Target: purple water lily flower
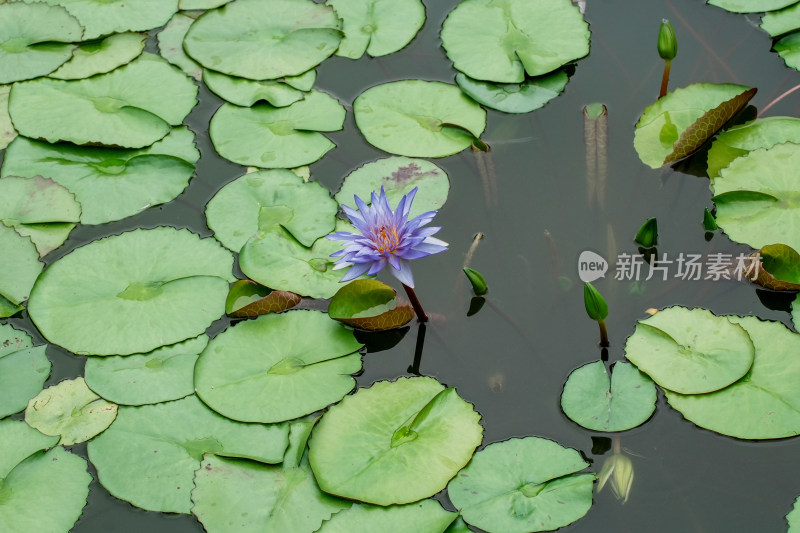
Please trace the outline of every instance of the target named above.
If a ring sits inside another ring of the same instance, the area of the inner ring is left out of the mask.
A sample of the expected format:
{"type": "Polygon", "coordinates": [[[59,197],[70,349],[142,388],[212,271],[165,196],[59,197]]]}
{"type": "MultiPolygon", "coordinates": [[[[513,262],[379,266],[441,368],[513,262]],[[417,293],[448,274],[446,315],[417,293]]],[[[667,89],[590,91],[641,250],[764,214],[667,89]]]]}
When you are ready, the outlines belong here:
{"type": "Polygon", "coordinates": [[[343,206],[344,211],[359,233],[335,232],[326,237],[331,240],[339,240],[347,243],[343,249],[330,255],[338,258],[333,269],[350,268],[340,282],[350,281],[364,274],[373,275],[381,271],[387,264],[391,266],[391,273],[404,285],[413,288],[414,284],[412,272],[408,261],[445,251],[448,244],[431,236],[441,229],[440,227],[422,227],[430,222],[437,212],[430,211],[408,220],[412,202],[417,192],[417,187],[402,198],[398,204],[396,210],[392,211],[383,187],[379,195],[372,191],[371,198],[371,205],[367,206],[358,196],[353,196],[358,210],[343,206]]]}

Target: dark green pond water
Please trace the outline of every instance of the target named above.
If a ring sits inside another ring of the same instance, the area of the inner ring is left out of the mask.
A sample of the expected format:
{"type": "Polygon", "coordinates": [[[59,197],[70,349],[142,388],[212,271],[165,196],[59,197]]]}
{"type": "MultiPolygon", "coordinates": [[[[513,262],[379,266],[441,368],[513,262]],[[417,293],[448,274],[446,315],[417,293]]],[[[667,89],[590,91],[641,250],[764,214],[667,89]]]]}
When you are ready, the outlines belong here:
{"type": "MultiPolygon", "coordinates": [[[[633,235],[647,217],[659,219],[659,251],[674,259],[679,253],[750,252],[719,232],[707,243],[701,223],[704,207],[712,207],[707,179],[672,169],[652,170],[639,161],[633,147],[634,125],[642,110],[656,99],[663,65],[654,48],[661,17],[672,20],[679,40],[679,54],[672,67],[671,89],[702,81],[739,83],[760,89],[751,103],[760,108],[800,80],[772,51],[769,36],[757,28],[758,17],[731,14],[696,0],[587,0],[586,16],[592,29],[591,55],[579,61],[565,92],[542,109],[526,115],[508,115],[490,111],[484,140],[489,143],[496,174],[496,199],[486,198],[475,154],[469,151],[436,161],[450,176],[452,193],[434,222],[444,227],[438,236],[450,243],[450,250],[415,263],[417,292],[431,316],[418,371],[453,387],[483,415],[484,445],[516,436],[538,435],[583,452],[597,471],[607,455],[592,455],[592,437],[600,436],[573,424],[559,409],[562,386],[572,369],[599,358],[597,326],[586,317],[576,263],[581,251],[594,250],[613,262],[618,253],[636,253],[633,235]],[[598,101],[608,106],[608,178],[605,210],[587,208],[582,107],[598,101]],[[476,231],[484,234],[471,263],[488,279],[490,302],[476,316],[466,317],[471,291],[460,270],[476,231]],[[576,284],[566,293],[555,280],[560,274],[576,284]],[[609,249],[609,233],[613,234],[617,250],[609,249]]],[[[631,452],[636,475],[628,503],[620,504],[608,489],[598,494],[587,516],[562,530],[572,532],[785,532],[785,516],[800,493],[800,439],[761,442],[741,441],[699,429],[667,405],[660,393],[656,414],[642,426],[621,434],[621,445],[631,452]]],[[[769,310],[752,285],[731,281],[692,281],[652,279],[631,294],[630,282],[613,280],[614,264],[605,278],[594,283],[609,302],[610,361],[622,359],[624,343],[647,308],[704,306],[718,314],[752,315],[790,323],[786,310],[769,310]]],[[[428,20],[418,37],[402,52],[380,59],[329,59],[319,69],[317,85],[349,106],[364,89],[387,81],[414,78],[452,82],[455,73],[439,44],[439,27],[457,0],[427,0],[428,20]]],[[[117,223],[76,228],[66,245],[49,256],[50,262],[90,240],[132,228],[169,224],[210,236],[202,210],[218,189],[244,172],[243,168],[218,158],[207,136],[208,120],[222,101],[201,87],[201,103],[188,118],[203,156],[187,192],[171,203],[117,223]]],[[[195,517],[144,512],[110,496],[96,481],[92,483],[88,505],[73,532],[202,532],[195,517]]],[[[330,135],[338,147],[312,166],[312,177],[335,191],[351,169],[386,155],[367,144],[356,130],[350,106],[344,130],[330,135]]],[[[392,335],[371,340],[359,386],[408,374],[415,357],[416,324],[395,346],[382,350],[392,335]]],[[[83,374],[84,359],[49,346],[54,371],[46,385],[83,374]]],[[[768,116],[797,115],[800,97],[792,96],[770,109],[768,116]]],[[[8,321],[43,341],[25,315],[8,321]]],[[[213,336],[230,323],[223,319],[210,328],[213,336]]],[[[71,448],[85,458],[85,444],[71,448]]]]}

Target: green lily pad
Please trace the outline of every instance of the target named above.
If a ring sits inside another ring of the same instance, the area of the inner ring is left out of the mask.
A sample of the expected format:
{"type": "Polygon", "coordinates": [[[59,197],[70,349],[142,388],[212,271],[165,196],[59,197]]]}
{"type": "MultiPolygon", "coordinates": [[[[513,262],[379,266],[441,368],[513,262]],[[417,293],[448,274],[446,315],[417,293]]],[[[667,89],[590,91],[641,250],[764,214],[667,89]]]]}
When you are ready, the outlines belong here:
{"type": "Polygon", "coordinates": [[[170,127],[179,125],[195,105],[198,88],[191,80],[164,60],[150,53],[143,53],[139,58],[125,66],[109,73],[77,81],[42,79],[16,84],[12,87],[9,102],[9,111],[15,127],[20,134],[50,142],[68,141],[78,144],[98,144],[131,148],[140,148],[151,145],[169,133],[170,127]]]}
{"type": "Polygon", "coordinates": [[[501,83],[520,83],[527,76],[537,76],[549,73],[567,63],[585,56],[589,53],[589,43],[590,31],[579,10],[569,0],[464,0],[450,13],[442,26],[441,37],[443,46],[456,69],[477,80],[486,80],[501,83]]]}
{"type": "Polygon", "coordinates": [[[338,16],[342,18],[344,36],[335,55],[357,59],[366,53],[373,57],[384,56],[401,50],[412,40],[424,24],[426,16],[425,7],[420,0],[327,0],[326,4],[332,6],[338,16]]]}
{"type": "Polygon", "coordinates": [[[144,47],[147,34],[127,32],[111,35],[101,40],[91,41],[79,44],[70,59],[48,77],[65,80],[72,80],[86,78],[98,74],[106,73],[130,62],[140,55],[144,47]]]}
{"type": "Polygon", "coordinates": [[[466,524],[461,516],[458,516],[454,522],[447,528],[444,533],[472,533],[472,530],[468,528],[467,524],[466,524]]]}
{"type": "Polygon", "coordinates": [[[783,37],[774,44],[773,48],[785,62],[788,67],[796,69],[800,69],[800,32],[795,31],[783,37]]]}
{"type": "Polygon", "coordinates": [[[333,270],[333,260],[329,255],[341,249],[340,243],[320,237],[310,248],[305,247],[287,232],[282,230],[259,233],[253,236],[242,249],[239,256],[239,263],[243,273],[251,279],[272,289],[287,291],[314,298],[331,298],[341,287],[340,281],[344,273],[339,270],[333,270]]]}
{"type": "MultiPolygon", "coordinates": [[[[85,27],[83,40],[95,39],[108,34],[130,31],[145,31],[163,26],[178,9],[178,0],[137,0],[133,3],[129,0],[35,0],[42,1],[52,5],[61,5],[75,17],[85,27]]],[[[24,0],[29,2],[34,0],[24,0]]]]}
{"type": "Polygon", "coordinates": [[[0,318],[6,318],[11,317],[20,312],[24,309],[24,306],[11,303],[11,302],[2,296],[0,296],[0,318]]]}
{"type": "Polygon", "coordinates": [[[102,397],[117,404],[134,406],[164,402],[182,398],[194,394],[194,367],[200,353],[206,346],[209,340],[205,334],[196,338],[172,345],[159,348],[150,353],[125,356],[102,357],[91,357],[85,363],[85,379],[88,386],[96,393],[102,397]]]}
{"type": "Polygon", "coordinates": [[[584,516],[592,505],[593,473],[577,473],[588,466],[577,451],[563,447],[550,440],[536,437],[525,437],[491,444],[475,454],[472,461],[448,484],[448,496],[467,523],[491,533],[524,533],[555,530],[573,522],[584,516]]]}
{"type": "Polygon", "coordinates": [[[11,87],[10,85],[0,85],[0,150],[6,148],[9,144],[17,135],[17,133],[12,124],[8,110],[8,100],[11,87]]]}
{"type": "Polygon", "coordinates": [[[419,502],[403,505],[394,505],[386,507],[362,504],[355,504],[351,507],[336,514],[328,521],[324,523],[317,533],[369,533],[379,531],[398,533],[444,533],[458,515],[443,509],[440,503],[432,499],[427,499],[419,502]]]}
{"type": "Polygon", "coordinates": [[[727,84],[699,83],[678,89],[666,95],[647,107],[637,123],[634,141],[634,146],[642,162],[654,169],[686,157],[698,149],[710,138],[731,118],[742,109],[757,91],[741,85],[727,84]]]}
{"type": "Polygon", "coordinates": [[[787,533],[797,533],[800,529],[800,496],[795,501],[793,508],[786,516],[789,526],[787,533]]]}
{"type": "Polygon", "coordinates": [[[265,168],[291,168],[313,163],[336,145],[319,132],[330,132],[340,130],[343,126],[346,110],[334,97],[319,91],[312,91],[304,99],[286,107],[276,108],[266,104],[258,104],[248,108],[225,104],[212,116],[209,133],[215,148],[221,156],[239,164],[265,168]]]}
{"type": "Polygon", "coordinates": [[[10,324],[0,324],[0,390],[3,391],[0,397],[0,418],[22,411],[27,405],[28,401],[39,392],[50,373],[51,365],[45,354],[46,346],[33,347],[30,336],[23,332],[14,329],[10,324]]]}
{"type": "Polygon", "coordinates": [[[762,16],[760,29],[766,31],[772,38],[800,29],[800,4],[795,4],[779,10],[766,13],[762,16]]]}
{"type": "Polygon", "coordinates": [[[711,188],[714,194],[713,199],[717,207],[716,220],[718,225],[734,241],[748,244],[757,249],[772,243],[781,243],[800,251],[800,234],[795,229],[800,223],[800,212],[797,208],[800,186],[796,178],[796,171],[800,162],[800,144],[784,143],[769,149],[759,149],[735,160],[726,168],[721,171],[720,176],[711,180],[711,188]]]}
{"type": "Polygon", "coordinates": [[[91,477],[87,470],[87,464],[85,460],[59,447],[46,452],[41,451],[54,445],[57,438],[45,436],[20,421],[6,420],[0,422],[0,444],[3,450],[3,460],[0,469],[0,477],[3,481],[2,497],[0,501],[0,530],[9,532],[26,531],[58,532],[71,530],[79,518],[86,503],[91,477]],[[47,512],[41,510],[46,506],[47,512]]]}
{"type": "Polygon", "coordinates": [[[28,309],[32,320],[47,339],[76,353],[106,355],[125,355],[145,352],[199,335],[215,320],[222,316],[232,269],[232,256],[212,239],[203,239],[187,230],[160,227],[153,229],[140,229],[95,241],[79,248],[50,265],[34,287],[28,309]]]}
{"type": "Polygon", "coordinates": [[[281,79],[283,83],[298,90],[306,92],[310,91],[313,87],[316,80],[316,70],[312,69],[302,74],[294,76],[286,76],[281,79]]]}
{"type": "Polygon", "coordinates": [[[692,309],[672,307],[663,310],[647,319],[638,322],[634,334],[628,338],[625,348],[625,356],[659,385],[666,389],[684,394],[699,394],[719,390],[742,378],[753,365],[754,347],[744,328],[722,316],[713,315],[710,311],[700,308],[692,309]]]}
{"type": "Polygon", "coordinates": [[[264,315],[256,319],[239,323],[213,339],[201,355],[195,367],[195,388],[199,397],[211,408],[226,417],[245,422],[280,422],[309,414],[339,400],[356,386],[355,379],[350,375],[361,371],[361,354],[357,351],[363,345],[356,340],[351,330],[317,311],[295,310],[284,313],[264,315]]]}
{"type": "Polygon", "coordinates": [[[727,317],[731,322],[744,328],[755,345],[755,359],[751,370],[740,380],[728,387],[713,393],[698,395],[682,395],[666,390],[665,394],[670,405],[682,413],[685,418],[701,427],[723,434],[742,439],[774,439],[800,435],[800,392],[796,385],[800,379],[800,360],[797,356],[800,345],[800,335],[792,332],[779,322],[766,322],[754,317],[727,317]]]}
{"type": "Polygon", "coordinates": [[[180,12],[177,12],[170,20],[167,24],[157,35],[158,47],[161,56],[171,63],[196,80],[200,81],[203,76],[203,67],[188,56],[183,49],[183,42],[186,34],[191,25],[195,22],[196,18],[180,12]]]}
{"type": "Polygon", "coordinates": [[[238,0],[221,8],[209,11],[199,17],[186,34],[184,49],[192,58],[205,67],[226,74],[256,80],[274,79],[301,74],[313,68],[335,52],[341,40],[341,23],[331,7],[315,3],[311,0],[238,0]]]}
{"type": "Polygon", "coordinates": [[[315,240],[333,231],[338,205],[330,196],[330,192],[317,182],[305,182],[291,171],[283,169],[275,169],[246,174],[224,186],[206,205],[206,216],[209,227],[221,243],[233,252],[238,252],[254,234],[276,228],[283,227],[305,246],[311,247],[315,240]]]}
{"type": "Polygon", "coordinates": [[[478,103],[495,110],[507,113],[527,113],[540,108],[563,92],[569,80],[568,76],[564,70],[559,70],[549,74],[528,79],[518,84],[499,84],[472,79],[462,73],[457,74],[455,80],[463,92],[478,103]]]}
{"type": "Polygon", "coordinates": [[[728,129],[717,136],[708,152],[708,176],[713,179],[719,176],[721,170],[729,166],[732,161],[753,151],[760,148],[770,148],[778,144],[787,142],[800,143],[800,119],[792,117],[768,117],[754,120],[728,129]]]}
{"type": "Polygon", "coordinates": [[[431,377],[400,378],[394,382],[378,381],[369,388],[363,388],[328,410],[311,434],[309,461],[320,486],[325,492],[378,505],[409,503],[428,497],[442,490],[447,483],[469,460],[482,439],[483,430],[479,423],[480,415],[451,388],[446,388],[431,377]]]}
{"type": "Polygon", "coordinates": [[[239,531],[313,532],[318,530],[322,522],[341,510],[350,507],[351,502],[330,496],[319,490],[304,453],[308,436],[314,422],[301,421],[290,425],[290,443],[282,466],[274,466],[207,455],[195,475],[192,497],[194,504],[192,511],[198,518],[208,533],[239,531]]]}
{"type": "Polygon", "coordinates": [[[51,178],[71,191],[81,205],[80,221],[85,224],[99,224],[117,220],[136,214],[149,207],[171,201],[184,190],[193,174],[200,155],[194,144],[194,134],[183,126],[171,130],[166,137],[145,149],[133,150],[75,146],[66,143],[50,144],[18,136],[7,149],[1,171],[3,176],[18,176],[31,177],[39,175],[51,178]]]}
{"type": "Polygon", "coordinates": [[[232,285],[226,301],[226,315],[237,318],[254,318],[263,314],[276,313],[286,310],[299,304],[302,298],[297,294],[285,291],[275,291],[248,280],[239,280],[232,285]]]}
{"type": "Polygon", "coordinates": [[[69,43],[81,40],[83,29],[77,19],[71,15],[62,7],[53,7],[42,4],[26,4],[19,2],[0,4],[0,85],[43,76],[55,70],[71,58],[75,45],[69,43]]]}
{"type": "Polygon", "coordinates": [[[631,364],[619,361],[614,365],[610,380],[603,361],[597,361],[583,366],[573,371],[564,386],[561,398],[561,405],[564,412],[570,419],[587,429],[606,432],[624,431],[638,426],[648,420],[655,410],[657,396],[655,387],[652,381],[631,364]]]}
{"type": "Polygon", "coordinates": [[[798,0],[708,0],[707,4],[716,6],[728,11],[736,13],[752,13],[777,10],[793,4],[798,0]]]}
{"type": "Polygon", "coordinates": [[[748,265],[742,265],[746,268],[741,275],[756,284],[771,290],[780,291],[800,291],[800,254],[790,247],[782,244],[774,244],[762,247],[757,253],[751,255],[752,263],[748,265]]]}
{"type": "Polygon", "coordinates": [[[277,463],[281,461],[288,442],[288,429],[286,425],[245,424],[229,420],[213,412],[193,395],[176,401],[139,407],[120,407],[117,418],[108,429],[88,444],[89,459],[96,467],[99,481],[111,494],[144,509],[164,512],[189,513],[192,505],[190,496],[193,485],[194,472],[200,467],[204,454],[209,453],[223,456],[244,458],[260,462],[277,463]]]}
{"type": "Polygon", "coordinates": [[[24,237],[5,225],[0,224],[0,277],[0,296],[13,305],[18,305],[27,299],[36,280],[44,267],[44,264],[39,261],[39,255],[34,244],[29,237],[24,237]]]}
{"type": "Polygon", "coordinates": [[[371,279],[356,279],[343,286],[332,298],[328,310],[328,315],[332,318],[358,329],[370,331],[381,331],[400,327],[411,321],[416,314],[410,304],[397,304],[395,289],[379,281],[371,279]]]}
{"type": "Polygon", "coordinates": [[[0,222],[12,228],[19,234],[32,240],[40,256],[44,256],[61,245],[80,219],[81,207],[71,192],[61,185],[50,179],[40,177],[24,178],[8,176],[0,179],[0,222]]]}
{"type": "Polygon", "coordinates": [[[45,389],[29,401],[25,414],[25,422],[47,435],[60,436],[59,444],[70,445],[86,441],[107,429],[117,416],[117,405],[102,399],[87,387],[83,377],[72,380],[66,380],[45,389]]]}
{"type": "Polygon", "coordinates": [[[339,191],[333,196],[339,204],[354,207],[354,196],[359,196],[368,206],[371,201],[370,194],[383,188],[391,205],[397,205],[401,198],[410,193],[416,186],[418,190],[408,217],[412,218],[426,212],[437,210],[443,206],[449,193],[450,185],[448,177],[444,170],[433,163],[422,159],[393,156],[366,163],[346,176],[339,191]]]}
{"type": "Polygon", "coordinates": [[[230,2],[232,0],[179,0],[179,9],[184,10],[197,10],[212,9],[221,6],[230,2]]]}
{"type": "Polygon", "coordinates": [[[274,107],[285,107],[305,98],[305,92],[297,89],[282,80],[265,80],[259,81],[230,76],[209,70],[205,70],[203,74],[203,80],[210,90],[225,100],[233,104],[244,107],[251,107],[258,102],[263,101],[274,107]]]}
{"type": "Polygon", "coordinates": [[[357,126],[369,143],[387,152],[414,157],[442,157],[454,154],[470,146],[475,139],[479,138],[485,127],[486,113],[481,107],[462,93],[456,86],[440,82],[431,82],[419,80],[404,80],[374,86],[357,97],[353,106],[357,126]]]}

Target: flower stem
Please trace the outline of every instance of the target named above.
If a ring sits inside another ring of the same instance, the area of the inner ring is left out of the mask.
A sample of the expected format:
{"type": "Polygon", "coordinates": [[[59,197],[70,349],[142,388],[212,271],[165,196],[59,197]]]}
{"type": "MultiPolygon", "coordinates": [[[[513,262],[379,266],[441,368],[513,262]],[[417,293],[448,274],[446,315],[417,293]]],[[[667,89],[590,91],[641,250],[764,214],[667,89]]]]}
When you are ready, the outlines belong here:
{"type": "Polygon", "coordinates": [[[787,96],[797,90],[800,89],[800,85],[796,85],[776,98],[763,108],[759,114],[758,112],[758,117],[761,117],[767,110],[787,96]]]}
{"type": "Polygon", "coordinates": [[[606,326],[604,320],[598,320],[599,327],[600,331],[600,347],[609,347],[609,341],[606,326]]]}
{"type": "Polygon", "coordinates": [[[404,284],[402,284],[405,291],[416,314],[419,322],[423,322],[423,323],[428,321],[428,317],[422,307],[414,291],[414,289],[404,284]]]}
{"type": "Polygon", "coordinates": [[[665,65],[662,77],[661,89],[660,90],[659,99],[666,95],[667,91],[670,73],[671,64],[671,60],[665,60],[665,65]]]}

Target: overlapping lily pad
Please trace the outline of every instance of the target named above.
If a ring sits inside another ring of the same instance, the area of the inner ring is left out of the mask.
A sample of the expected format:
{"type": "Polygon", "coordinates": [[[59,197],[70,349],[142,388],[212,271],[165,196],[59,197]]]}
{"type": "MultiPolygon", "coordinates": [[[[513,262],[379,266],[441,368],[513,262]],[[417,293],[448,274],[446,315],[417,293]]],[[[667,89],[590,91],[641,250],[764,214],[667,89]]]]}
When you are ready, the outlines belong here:
{"type": "Polygon", "coordinates": [[[549,73],[567,63],[588,55],[590,31],[577,6],[566,0],[464,0],[448,16],[443,25],[441,35],[443,46],[456,69],[477,80],[486,80],[501,83],[520,83],[527,76],[537,76],[549,73]]]}
{"type": "Polygon", "coordinates": [[[45,75],[55,70],[71,58],[75,47],[72,43],[81,40],[83,29],[77,19],[71,15],[63,8],[58,6],[52,7],[41,3],[27,4],[20,2],[0,4],[0,85],[45,75]]]}
{"type": "Polygon", "coordinates": [[[552,441],[536,437],[528,437],[491,444],[476,454],[470,464],[448,484],[448,495],[467,523],[491,533],[524,533],[555,530],[577,520],[586,514],[591,506],[594,473],[578,473],[588,465],[577,451],[563,447],[552,441]]]}
{"type": "Polygon", "coordinates": [[[22,411],[26,406],[29,400],[39,392],[50,373],[51,365],[45,354],[46,346],[33,347],[30,336],[21,331],[17,331],[10,324],[0,324],[0,392],[0,418],[22,411]]]}
{"type": "Polygon", "coordinates": [[[800,531],[800,496],[795,501],[792,511],[789,512],[786,517],[789,525],[789,529],[787,533],[797,533],[797,531],[800,531]]]}
{"type": "Polygon", "coordinates": [[[97,74],[106,73],[130,62],[140,55],[144,47],[147,34],[128,32],[111,35],[101,40],[90,41],[78,45],[73,54],[71,59],[49,75],[48,77],[65,80],[72,80],[90,77],[97,74]]]}
{"type": "Polygon", "coordinates": [[[11,143],[6,152],[1,172],[3,176],[18,176],[31,177],[39,175],[51,178],[74,193],[81,206],[81,222],[85,224],[98,224],[121,219],[135,214],[149,207],[170,201],[180,194],[188,184],[200,155],[194,144],[194,134],[186,127],[173,128],[166,137],[145,149],[131,150],[76,146],[64,143],[51,144],[20,137],[11,143]]]}
{"type": "Polygon", "coordinates": [[[305,92],[297,89],[282,80],[265,80],[259,81],[230,76],[209,70],[205,70],[203,74],[203,80],[210,90],[225,100],[238,106],[249,107],[263,100],[274,107],[285,107],[305,98],[305,92]]]}
{"type": "Polygon", "coordinates": [[[328,520],[333,514],[350,507],[351,502],[330,496],[319,490],[304,454],[307,439],[314,421],[299,421],[290,426],[290,444],[282,465],[274,466],[207,455],[195,475],[192,497],[194,504],[192,511],[198,518],[208,533],[227,533],[231,531],[247,531],[306,532],[317,531],[324,520],[328,520]]]}
{"type": "Polygon", "coordinates": [[[409,303],[399,304],[396,297],[396,291],[388,285],[373,279],[356,279],[343,286],[332,298],[328,310],[328,315],[332,318],[358,329],[370,331],[381,331],[401,327],[414,319],[415,312],[409,303]]]}
{"type": "Polygon", "coordinates": [[[29,237],[24,237],[15,232],[15,230],[0,223],[0,271],[0,297],[14,305],[18,305],[27,300],[31,290],[44,265],[39,260],[39,255],[34,244],[29,237]]]}
{"type": "Polygon", "coordinates": [[[117,406],[101,398],[88,388],[83,377],[72,380],[65,380],[42,391],[29,401],[25,414],[25,422],[47,435],[60,436],[59,444],[70,445],[88,440],[105,430],[113,421],[117,414],[117,406]]]}
{"type": "Polygon", "coordinates": [[[336,145],[320,133],[341,130],[346,113],[344,108],[335,98],[318,91],[312,91],[302,100],[284,108],[276,108],[266,104],[257,104],[249,109],[225,103],[213,116],[210,124],[209,133],[217,151],[221,156],[239,164],[265,168],[293,168],[315,162],[336,145]]]}
{"type": "Polygon", "coordinates": [[[344,37],[335,54],[356,60],[366,53],[373,57],[383,56],[396,52],[406,46],[415,36],[425,22],[425,5],[419,0],[327,0],[327,5],[333,6],[337,15],[342,18],[344,37]]]}
{"type": "Polygon", "coordinates": [[[239,0],[217,9],[208,11],[195,22],[186,34],[183,48],[191,57],[205,67],[225,74],[256,80],[273,79],[301,74],[313,68],[335,52],[341,40],[341,22],[331,7],[315,3],[311,0],[239,0]]]}
{"type": "Polygon", "coordinates": [[[663,310],[647,319],[638,322],[634,334],[628,338],[625,348],[626,357],[663,388],[684,394],[697,394],[715,391],[725,387],[745,376],[753,364],[754,346],[744,328],[722,316],[715,316],[709,311],[701,308],[691,309],[672,307],[663,310]]]}
{"type": "Polygon", "coordinates": [[[264,315],[256,319],[239,323],[213,339],[201,355],[195,367],[195,386],[198,396],[214,410],[231,419],[249,422],[278,422],[292,419],[311,413],[339,400],[355,387],[355,380],[351,375],[361,370],[361,354],[356,351],[363,345],[355,339],[351,330],[322,313],[315,311],[293,310],[285,313],[264,315]]]}
{"type": "Polygon", "coordinates": [[[178,126],[195,105],[198,88],[191,80],[163,59],[144,52],[139,58],[126,66],[105,74],[78,81],[43,79],[15,84],[12,88],[9,101],[9,110],[14,126],[20,134],[51,142],[68,141],[78,144],[97,144],[133,148],[140,148],[153,144],[170,132],[170,126],[178,126]]]}
{"type": "Polygon", "coordinates": [[[769,34],[773,38],[795,30],[800,29],[800,4],[794,4],[783,9],[766,13],[762,17],[761,28],[769,34]]]}
{"type": "Polygon", "coordinates": [[[0,527],[4,531],[42,531],[65,532],[70,530],[79,518],[87,500],[91,476],[87,471],[87,464],[85,460],[59,447],[46,452],[44,450],[54,445],[57,438],[44,436],[21,421],[5,420],[0,422],[0,442],[3,452],[0,462],[0,477],[3,481],[3,496],[0,500],[0,527]]]}
{"type": "Polygon", "coordinates": [[[370,533],[380,531],[396,533],[441,533],[445,532],[458,515],[443,509],[440,503],[432,499],[427,499],[419,502],[403,505],[393,505],[385,507],[363,504],[355,504],[351,507],[336,514],[328,521],[324,523],[317,533],[370,533]]]}
{"type": "Polygon", "coordinates": [[[456,86],[440,82],[431,82],[419,80],[402,80],[372,87],[357,97],[353,106],[357,126],[369,143],[385,151],[395,154],[416,157],[442,157],[456,153],[470,146],[484,131],[487,113],[478,105],[462,93],[456,86]]]}
{"type": "Polygon", "coordinates": [[[716,222],[732,240],[748,244],[757,249],[769,244],[782,243],[800,251],[800,233],[794,229],[800,225],[800,211],[797,207],[797,198],[800,193],[800,184],[797,179],[797,169],[800,164],[800,144],[784,143],[769,149],[759,149],[736,159],[726,168],[722,170],[719,177],[712,179],[711,186],[714,195],[713,199],[717,207],[716,222]]]}
{"type": "Polygon", "coordinates": [[[796,3],[796,0],[708,0],[708,4],[716,6],[731,12],[740,13],[754,13],[767,11],[771,11],[783,8],[796,3]]]}
{"type": "Polygon", "coordinates": [[[800,32],[793,32],[783,37],[773,45],[773,48],[785,62],[788,67],[796,69],[800,69],[800,32]]]}
{"type": "Polygon", "coordinates": [[[0,150],[6,148],[11,141],[18,135],[14,128],[8,113],[8,99],[11,86],[9,85],[0,85],[0,150]]]}
{"type": "Polygon", "coordinates": [[[317,182],[305,182],[293,172],[282,168],[245,174],[223,187],[206,206],[206,218],[217,239],[230,250],[238,252],[254,234],[282,227],[303,245],[309,247],[319,238],[333,231],[338,205],[330,196],[330,192],[317,182]]]}
{"type": "Polygon", "coordinates": [[[309,460],[320,487],[328,493],[379,505],[410,503],[430,496],[442,490],[446,484],[469,460],[482,439],[482,428],[479,423],[480,415],[451,388],[446,388],[431,377],[401,378],[394,382],[378,381],[369,388],[363,388],[329,409],[314,429],[310,443],[309,460]]]}
{"type": "Polygon", "coordinates": [[[667,94],[645,109],[636,126],[634,146],[641,160],[653,169],[686,157],[698,149],[710,138],[752,98],[756,90],[741,85],[725,84],[699,83],[679,89],[667,94]]]}
{"type": "Polygon", "coordinates": [[[437,210],[443,206],[449,193],[450,185],[448,177],[444,170],[431,162],[421,159],[394,156],[366,163],[346,176],[340,189],[334,196],[337,202],[355,208],[354,196],[359,196],[368,206],[371,200],[370,194],[383,188],[391,205],[395,205],[414,188],[418,188],[409,216],[411,218],[428,211],[437,210]]]}
{"type": "Polygon", "coordinates": [[[728,129],[717,136],[708,152],[708,177],[713,178],[718,177],[721,170],[727,167],[732,161],[753,151],[760,148],[770,148],[778,144],[789,142],[800,144],[800,119],[792,117],[768,117],[754,120],[728,129]]]}
{"type": "Polygon", "coordinates": [[[0,179],[0,223],[13,228],[19,234],[32,240],[40,256],[43,256],[61,245],[80,219],[81,207],[71,192],[61,185],[52,180],[38,176],[30,178],[8,176],[0,179]]]}
{"type": "Polygon", "coordinates": [[[85,367],[85,379],[88,386],[96,393],[104,398],[117,404],[136,406],[164,402],[182,398],[194,393],[194,367],[200,352],[206,347],[208,340],[206,334],[183,342],[157,349],[150,353],[125,356],[101,357],[92,357],[87,360],[85,367]]]}
{"type": "Polygon", "coordinates": [[[635,427],[645,422],[655,410],[656,390],[652,381],[631,364],[618,361],[614,366],[610,379],[602,360],[579,367],[571,373],[564,387],[561,398],[561,406],[567,416],[572,420],[587,429],[606,432],[624,431],[635,427]]]}
{"type": "Polygon", "coordinates": [[[341,249],[341,243],[323,238],[316,240],[310,249],[305,247],[287,232],[282,230],[259,233],[253,236],[241,250],[238,262],[245,275],[261,284],[276,290],[288,291],[315,298],[331,298],[341,287],[340,281],[345,272],[333,269],[333,260],[329,255],[341,249]]]}
{"type": "Polygon", "coordinates": [[[212,9],[223,5],[230,2],[232,0],[179,0],[179,8],[182,10],[191,10],[212,9]]]}
{"type": "MultiPolygon", "coordinates": [[[[127,0],[35,0],[42,1],[52,5],[60,5],[66,8],[85,28],[83,39],[91,39],[117,32],[136,31],[145,31],[159,27],[165,24],[178,9],[178,0],[138,0],[134,2],[127,0]]],[[[25,0],[29,2],[34,0],[25,0]]]]}
{"type": "Polygon", "coordinates": [[[800,391],[797,386],[800,375],[800,359],[796,356],[800,348],[800,335],[792,332],[779,322],[764,322],[755,317],[727,317],[731,322],[744,328],[755,345],[755,357],[752,368],[741,380],[717,392],[699,395],[682,395],[666,390],[666,396],[671,406],[682,413],[684,417],[701,427],[723,434],[743,439],[771,439],[788,437],[800,434],[800,391]]]}
{"type": "Polygon", "coordinates": [[[185,73],[198,81],[202,79],[204,68],[187,55],[183,49],[183,42],[185,35],[189,28],[196,20],[196,16],[194,17],[178,12],[170,20],[167,24],[157,35],[158,45],[161,56],[171,63],[179,68],[185,73]]]}
{"type": "Polygon", "coordinates": [[[782,244],[774,244],[762,247],[757,253],[751,255],[751,263],[743,265],[744,269],[740,277],[745,277],[756,284],[771,290],[780,291],[800,291],[800,254],[792,248],[782,244]]]}
{"type": "Polygon", "coordinates": [[[144,509],[164,512],[189,513],[192,505],[190,496],[193,485],[194,472],[199,468],[206,453],[270,463],[280,463],[288,443],[288,428],[284,425],[245,424],[229,420],[211,411],[195,395],[176,401],[139,407],[120,407],[117,418],[108,429],[88,444],[89,458],[96,468],[100,483],[113,495],[144,509]]]}
{"type": "Polygon", "coordinates": [[[199,335],[215,320],[223,315],[232,266],[232,256],[212,239],[201,239],[190,231],[162,227],[148,230],[141,229],[96,241],[77,249],[51,265],[40,278],[33,290],[29,309],[30,317],[47,339],[76,353],[107,355],[125,355],[145,352],[199,335]]]}
{"type": "Polygon", "coordinates": [[[285,291],[276,291],[260,285],[250,280],[239,280],[232,285],[226,300],[226,315],[237,318],[253,318],[265,314],[281,312],[299,304],[302,298],[297,294],[285,291]]]}
{"type": "Polygon", "coordinates": [[[500,84],[476,80],[460,73],[456,76],[455,81],[464,93],[480,104],[499,111],[509,113],[526,113],[542,107],[548,102],[562,93],[569,79],[564,69],[550,74],[528,79],[520,84],[500,84]]]}

